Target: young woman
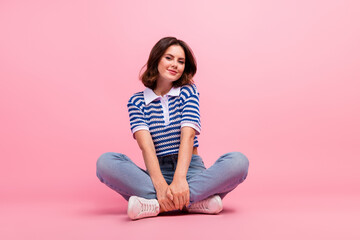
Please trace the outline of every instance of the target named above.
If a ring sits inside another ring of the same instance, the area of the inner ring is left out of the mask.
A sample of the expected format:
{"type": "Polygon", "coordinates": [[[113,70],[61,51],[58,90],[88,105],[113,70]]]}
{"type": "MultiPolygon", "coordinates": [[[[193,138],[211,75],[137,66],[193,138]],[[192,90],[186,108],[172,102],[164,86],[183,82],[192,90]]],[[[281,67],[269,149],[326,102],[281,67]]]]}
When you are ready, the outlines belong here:
{"type": "Polygon", "coordinates": [[[102,154],[97,162],[97,176],[101,181],[124,197],[128,202],[128,216],[132,219],[138,219],[157,215],[162,212],[181,210],[198,213],[217,214],[223,209],[222,199],[247,177],[249,162],[245,155],[239,152],[231,152],[223,155],[207,170],[197,150],[199,144],[197,136],[201,131],[199,103],[199,93],[193,79],[197,69],[196,62],[191,49],[185,42],[174,37],[165,37],[158,41],[152,49],[148,60],[146,70],[140,77],[146,90],[133,94],[130,98],[127,105],[129,113],[131,130],[142,152],[147,171],[142,169],[136,165],[125,155],[121,153],[110,152],[102,154]]]}

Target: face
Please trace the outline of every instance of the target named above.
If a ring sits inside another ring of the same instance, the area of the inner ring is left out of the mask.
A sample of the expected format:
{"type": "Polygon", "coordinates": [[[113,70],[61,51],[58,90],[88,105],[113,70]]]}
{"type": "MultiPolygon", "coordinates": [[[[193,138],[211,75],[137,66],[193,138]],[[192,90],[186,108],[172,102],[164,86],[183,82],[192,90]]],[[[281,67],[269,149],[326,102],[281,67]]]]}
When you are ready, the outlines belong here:
{"type": "Polygon", "coordinates": [[[160,81],[173,82],[177,80],[181,77],[185,67],[185,55],[184,51],[182,47],[178,45],[172,45],[167,49],[161,58],[158,65],[159,79],[160,81]]]}

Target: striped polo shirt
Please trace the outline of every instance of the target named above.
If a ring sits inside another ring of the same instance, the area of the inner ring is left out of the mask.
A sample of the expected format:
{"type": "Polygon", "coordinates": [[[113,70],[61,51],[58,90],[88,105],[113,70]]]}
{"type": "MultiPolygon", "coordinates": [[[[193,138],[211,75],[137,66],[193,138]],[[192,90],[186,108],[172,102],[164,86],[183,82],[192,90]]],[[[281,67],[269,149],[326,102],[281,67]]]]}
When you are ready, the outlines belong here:
{"type": "Polygon", "coordinates": [[[133,94],[130,98],[127,105],[129,114],[131,130],[135,139],[134,133],[139,130],[144,129],[149,131],[153,140],[157,156],[161,156],[178,153],[180,145],[180,140],[181,128],[185,126],[189,126],[195,129],[194,147],[198,147],[199,145],[197,137],[200,133],[201,129],[199,102],[199,92],[198,92],[195,84],[174,88],[174,86],[165,96],[159,96],[154,93],[152,89],[147,88],[143,91],[133,94]]]}

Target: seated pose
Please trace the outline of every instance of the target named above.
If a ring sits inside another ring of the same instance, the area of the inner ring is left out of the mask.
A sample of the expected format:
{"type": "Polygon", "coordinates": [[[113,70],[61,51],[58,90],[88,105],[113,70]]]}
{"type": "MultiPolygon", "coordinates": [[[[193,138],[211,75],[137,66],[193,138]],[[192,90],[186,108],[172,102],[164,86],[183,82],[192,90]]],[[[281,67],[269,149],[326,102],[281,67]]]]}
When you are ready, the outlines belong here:
{"type": "Polygon", "coordinates": [[[97,176],[103,183],[123,196],[128,202],[127,213],[131,220],[147,217],[156,216],[160,213],[176,210],[180,210],[194,213],[217,214],[223,209],[222,199],[247,177],[249,162],[245,155],[236,151],[221,155],[211,167],[206,168],[202,159],[198,152],[199,141],[197,136],[201,131],[199,103],[199,93],[193,79],[197,69],[195,58],[191,49],[185,42],[174,37],[166,37],[159,40],[151,50],[146,66],[146,70],[141,74],[140,79],[145,87],[144,91],[138,92],[131,96],[127,105],[129,114],[131,130],[141,150],[147,170],[140,169],[130,158],[121,153],[110,152],[102,154],[97,161],[97,176]]]}

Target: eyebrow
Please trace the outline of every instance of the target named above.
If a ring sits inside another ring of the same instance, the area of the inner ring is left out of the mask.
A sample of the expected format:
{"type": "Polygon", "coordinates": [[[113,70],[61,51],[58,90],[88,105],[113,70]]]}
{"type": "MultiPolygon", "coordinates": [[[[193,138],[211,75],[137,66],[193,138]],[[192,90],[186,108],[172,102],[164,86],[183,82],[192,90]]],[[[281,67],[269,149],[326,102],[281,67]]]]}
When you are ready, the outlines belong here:
{"type": "MultiPolygon", "coordinates": [[[[171,54],[167,53],[166,55],[171,55],[169,56],[175,57],[171,54]]],[[[186,58],[180,58],[178,59],[183,59],[184,60],[186,58]]]]}

